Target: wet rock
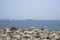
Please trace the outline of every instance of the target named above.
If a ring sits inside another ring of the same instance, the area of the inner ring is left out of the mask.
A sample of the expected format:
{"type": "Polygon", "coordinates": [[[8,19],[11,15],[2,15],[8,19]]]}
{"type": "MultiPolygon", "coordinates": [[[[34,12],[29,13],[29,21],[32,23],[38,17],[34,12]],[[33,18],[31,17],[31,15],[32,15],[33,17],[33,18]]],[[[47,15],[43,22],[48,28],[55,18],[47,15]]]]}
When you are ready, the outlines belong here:
{"type": "Polygon", "coordinates": [[[11,29],[11,31],[15,30],[19,30],[15,27],[11,27],[10,31],[11,29]]]}

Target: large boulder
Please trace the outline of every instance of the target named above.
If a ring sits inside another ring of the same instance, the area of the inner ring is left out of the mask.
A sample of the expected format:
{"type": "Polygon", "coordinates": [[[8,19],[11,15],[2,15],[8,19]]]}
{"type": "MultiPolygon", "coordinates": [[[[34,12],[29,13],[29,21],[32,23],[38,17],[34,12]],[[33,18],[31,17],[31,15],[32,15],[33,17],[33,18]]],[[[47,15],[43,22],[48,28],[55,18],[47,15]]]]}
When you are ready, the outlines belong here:
{"type": "Polygon", "coordinates": [[[19,30],[15,27],[11,27],[10,30],[10,31],[17,30],[19,30]]]}

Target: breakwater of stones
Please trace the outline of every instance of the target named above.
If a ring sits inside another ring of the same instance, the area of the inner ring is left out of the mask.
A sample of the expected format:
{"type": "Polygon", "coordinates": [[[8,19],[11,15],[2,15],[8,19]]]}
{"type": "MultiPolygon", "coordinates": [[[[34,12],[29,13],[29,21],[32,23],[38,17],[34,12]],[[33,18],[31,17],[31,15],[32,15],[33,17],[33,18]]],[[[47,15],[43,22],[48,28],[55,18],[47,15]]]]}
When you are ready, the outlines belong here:
{"type": "Polygon", "coordinates": [[[8,28],[0,29],[0,40],[60,40],[60,31],[50,31],[47,29],[42,29],[38,28],[40,29],[33,27],[26,29],[18,29],[15,27],[10,27],[12,28],[8,28]]]}

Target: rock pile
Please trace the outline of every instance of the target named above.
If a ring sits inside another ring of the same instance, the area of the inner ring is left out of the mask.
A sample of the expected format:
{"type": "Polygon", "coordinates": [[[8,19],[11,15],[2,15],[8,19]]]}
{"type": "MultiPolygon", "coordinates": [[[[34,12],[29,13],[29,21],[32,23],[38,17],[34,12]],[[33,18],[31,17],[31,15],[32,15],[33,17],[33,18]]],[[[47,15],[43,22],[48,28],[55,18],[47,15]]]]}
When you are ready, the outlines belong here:
{"type": "Polygon", "coordinates": [[[0,40],[60,40],[60,31],[49,31],[46,29],[38,29],[34,27],[27,29],[22,30],[24,29],[17,29],[16,27],[12,27],[9,29],[10,28],[2,29],[0,31],[0,40]]]}

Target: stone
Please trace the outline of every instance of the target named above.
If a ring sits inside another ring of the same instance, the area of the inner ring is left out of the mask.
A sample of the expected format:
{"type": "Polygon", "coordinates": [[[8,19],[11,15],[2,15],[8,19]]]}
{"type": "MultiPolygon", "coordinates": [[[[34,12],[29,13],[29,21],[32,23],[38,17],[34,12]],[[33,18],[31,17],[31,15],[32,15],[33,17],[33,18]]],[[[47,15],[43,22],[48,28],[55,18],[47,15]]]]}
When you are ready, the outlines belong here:
{"type": "Polygon", "coordinates": [[[60,31],[56,32],[58,31],[50,31],[46,29],[40,29],[33,27],[30,29],[24,30],[26,29],[22,30],[24,29],[18,29],[15,27],[10,27],[12,28],[7,28],[0,30],[0,40],[60,40],[60,31]]]}

